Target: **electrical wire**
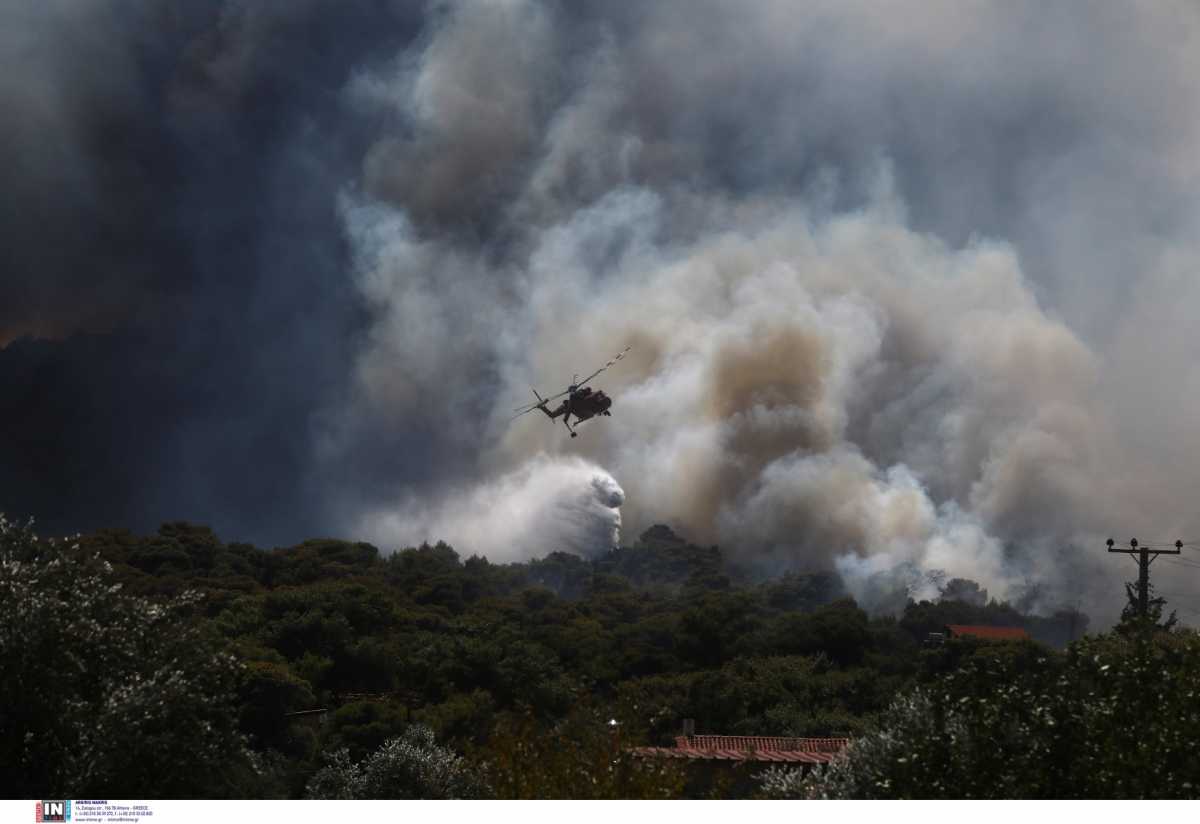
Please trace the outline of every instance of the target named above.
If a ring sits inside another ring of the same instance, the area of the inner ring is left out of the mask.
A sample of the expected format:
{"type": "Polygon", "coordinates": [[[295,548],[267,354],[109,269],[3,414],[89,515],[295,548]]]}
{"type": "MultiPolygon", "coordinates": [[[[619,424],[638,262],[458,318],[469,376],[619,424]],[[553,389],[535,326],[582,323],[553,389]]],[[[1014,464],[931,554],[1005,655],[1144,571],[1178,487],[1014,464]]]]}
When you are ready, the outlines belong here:
{"type": "Polygon", "coordinates": [[[1200,562],[1197,562],[1184,559],[1164,558],[1159,558],[1164,563],[1190,568],[1200,569],[1200,562]]]}

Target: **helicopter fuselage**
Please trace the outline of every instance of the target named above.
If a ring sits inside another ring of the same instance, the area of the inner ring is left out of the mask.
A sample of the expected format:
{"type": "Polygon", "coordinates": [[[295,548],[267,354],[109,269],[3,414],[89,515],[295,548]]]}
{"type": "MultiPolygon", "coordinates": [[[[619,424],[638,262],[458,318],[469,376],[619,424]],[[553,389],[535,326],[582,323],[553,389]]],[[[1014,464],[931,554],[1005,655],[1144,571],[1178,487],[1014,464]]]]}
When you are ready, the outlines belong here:
{"type": "Polygon", "coordinates": [[[586,386],[571,394],[565,399],[552,411],[545,407],[540,407],[552,420],[565,415],[567,423],[573,415],[577,422],[589,419],[598,415],[610,415],[609,409],[613,401],[602,391],[594,391],[586,386]]]}

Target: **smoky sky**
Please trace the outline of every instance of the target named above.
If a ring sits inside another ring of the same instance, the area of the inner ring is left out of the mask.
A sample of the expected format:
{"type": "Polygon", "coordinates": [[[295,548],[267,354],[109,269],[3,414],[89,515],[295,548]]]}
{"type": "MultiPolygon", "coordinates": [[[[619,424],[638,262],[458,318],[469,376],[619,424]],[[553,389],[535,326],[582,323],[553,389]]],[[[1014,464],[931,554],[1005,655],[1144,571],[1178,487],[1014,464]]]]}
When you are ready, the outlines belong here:
{"type": "MultiPolygon", "coordinates": [[[[1100,604],[1129,571],[1101,550],[1103,537],[1200,538],[1190,492],[1197,484],[1196,270],[1200,17],[1193,4],[748,2],[127,2],[8,4],[0,37],[4,210],[0,225],[0,371],[4,384],[0,503],[58,530],[118,525],[147,529],[170,517],[207,522],[228,538],[280,544],[323,532],[394,543],[459,535],[467,550],[520,558],[575,521],[596,489],[622,489],[616,522],[636,531],[660,520],[762,567],[838,568],[864,592],[897,568],[977,578],[995,594],[1043,593],[1043,602],[1100,604]],[[531,386],[553,392],[631,343],[635,349],[597,384],[615,396],[612,419],[584,424],[576,442],[538,416],[506,420],[531,386]]],[[[615,517],[603,501],[579,535],[609,535],[615,517]]]]}
{"type": "Polygon", "coordinates": [[[208,521],[232,536],[265,541],[286,540],[321,528],[321,487],[311,479],[311,437],[317,412],[340,394],[361,321],[357,299],[344,275],[347,254],[333,196],[354,169],[366,138],[362,125],[342,116],[339,92],[354,68],[388,58],[420,34],[420,19],[409,9],[384,3],[6,3],[0,43],[4,198],[0,251],[0,337],[4,382],[0,491],[7,512],[33,515],[50,531],[107,526],[150,528],[167,517],[208,521]]]}

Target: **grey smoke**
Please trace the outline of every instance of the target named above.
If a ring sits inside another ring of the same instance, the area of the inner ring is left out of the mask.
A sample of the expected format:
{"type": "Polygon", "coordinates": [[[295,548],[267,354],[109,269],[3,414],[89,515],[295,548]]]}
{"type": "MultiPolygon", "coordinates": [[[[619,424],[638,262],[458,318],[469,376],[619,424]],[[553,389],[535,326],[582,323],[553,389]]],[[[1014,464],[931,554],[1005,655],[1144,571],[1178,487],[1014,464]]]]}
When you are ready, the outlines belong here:
{"type": "MultiPolygon", "coordinates": [[[[1100,551],[1102,535],[1136,530],[1195,531],[1179,494],[1154,494],[1145,485],[1164,468],[1150,457],[1145,426],[1117,400],[1148,372],[1173,384],[1189,372],[1179,333],[1118,369],[1133,345],[1119,308],[1132,293],[1157,305],[1195,305],[1193,287],[1179,280],[1154,300],[1153,258],[1167,240],[1188,249],[1196,212],[1183,181],[1197,169],[1184,134],[1195,136],[1194,86],[1196,13],[1182,6],[1149,13],[1095,4],[1067,15],[1032,4],[881,9],[853,4],[701,4],[608,8],[580,21],[553,4],[492,5],[455,4],[423,48],[360,86],[390,90],[385,107],[408,116],[403,134],[381,137],[344,214],[353,236],[370,235],[373,259],[359,261],[358,280],[380,308],[382,337],[359,364],[394,363],[429,333],[410,314],[445,313],[434,335],[438,377],[402,386],[386,369],[360,373],[361,406],[402,404],[441,391],[459,408],[485,408],[476,389],[553,388],[632,341],[635,357],[600,382],[617,396],[614,416],[573,444],[542,420],[523,419],[511,428],[495,406],[478,470],[486,478],[543,451],[580,451],[614,474],[628,493],[622,516],[635,530],[660,519],[767,566],[835,566],[863,596],[867,579],[894,568],[977,579],[996,597],[1015,597],[1035,585],[1045,606],[1086,600],[1094,609],[1125,572],[1100,551]],[[400,187],[423,158],[436,158],[436,175],[400,187]],[[479,237],[470,209],[487,209],[491,235],[479,237]]],[[[936,594],[925,577],[911,594],[936,594]]]]}
{"type": "MultiPolygon", "coordinates": [[[[170,415],[144,415],[115,454],[88,464],[128,475],[121,483],[81,482],[71,501],[138,522],[185,515],[264,540],[296,540],[315,529],[372,537],[388,545],[423,540],[441,523],[478,535],[466,504],[506,489],[518,500],[575,455],[596,468],[561,479],[563,501],[587,499],[592,477],[612,477],[626,493],[619,512],[627,532],[666,520],[697,542],[718,542],[750,567],[839,569],[865,598],[892,569],[918,595],[939,572],[978,581],[995,597],[1035,596],[1038,607],[1077,602],[1106,619],[1119,608],[1125,564],[1102,551],[1103,537],[1196,538],[1198,339],[1187,331],[1196,307],[1200,14],[1192,4],[756,2],[345,4],[171,4],[174,16],[123,2],[6,14],[3,100],[15,116],[0,146],[27,161],[8,165],[6,184],[30,208],[5,212],[6,277],[0,291],[0,337],[153,327],[152,345],[116,347],[105,368],[169,401],[170,415]],[[629,342],[631,355],[596,383],[615,396],[612,419],[584,424],[576,441],[534,414],[508,424],[510,408],[601,364],[629,342]],[[64,32],[90,32],[75,49],[21,49],[20,43],[67,42],[64,32]],[[187,381],[154,370],[165,350],[187,381]],[[113,69],[80,75],[78,63],[113,69]]],[[[57,475],[30,491],[25,470],[0,483],[7,499],[53,510],[57,475]]],[[[121,422],[124,398],[99,380],[83,394],[94,410],[121,422]]],[[[478,523],[498,525],[507,504],[495,496],[478,523]]],[[[68,413],[54,404],[41,425],[61,432],[68,413]]],[[[113,436],[103,428],[80,438],[81,450],[113,436]]],[[[72,369],[90,374],[88,355],[72,354],[72,369]]],[[[23,468],[41,463],[7,445],[23,468]]]]}

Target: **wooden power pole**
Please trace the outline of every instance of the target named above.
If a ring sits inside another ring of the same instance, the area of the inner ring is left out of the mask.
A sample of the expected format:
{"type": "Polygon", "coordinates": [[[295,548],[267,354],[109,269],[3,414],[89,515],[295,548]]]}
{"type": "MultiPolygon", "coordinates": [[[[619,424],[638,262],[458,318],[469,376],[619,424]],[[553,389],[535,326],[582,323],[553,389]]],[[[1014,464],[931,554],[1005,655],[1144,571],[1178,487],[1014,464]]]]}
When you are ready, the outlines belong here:
{"type": "Polygon", "coordinates": [[[1137,587],[1138,593],[1138,614],[1143,617],[1148,613],[1149,599],[1149,566],[1159,554],[1172,554],[1177,555],[1181,553],[1182,542],[1177,539],[1172,550],[1157,544],[1153,550],[1147,545],[1139,546],[1137,539],[1130,540],[1130,549],[1115,548],[1113,538],[1106,541],[1109,553],[1120,553],[1138,556],[1135,560],[1139,567],[1139,574],[1137,587]]]}

